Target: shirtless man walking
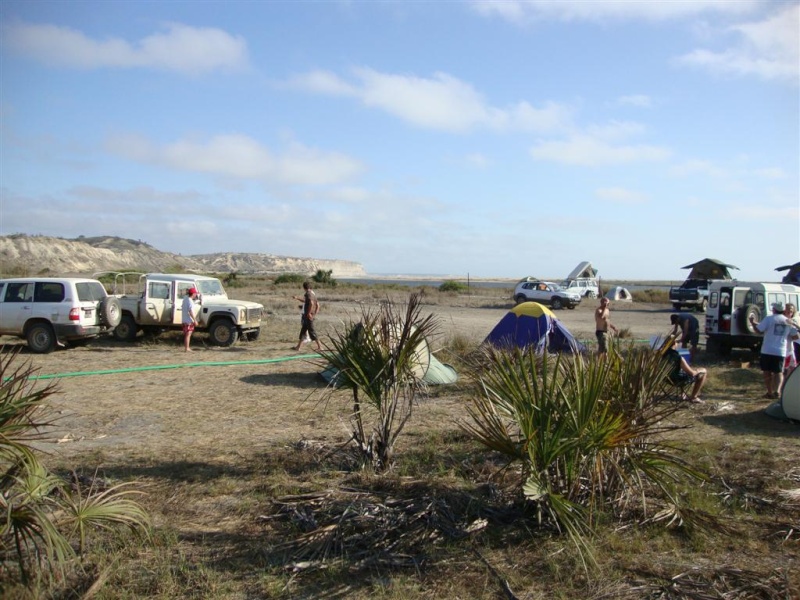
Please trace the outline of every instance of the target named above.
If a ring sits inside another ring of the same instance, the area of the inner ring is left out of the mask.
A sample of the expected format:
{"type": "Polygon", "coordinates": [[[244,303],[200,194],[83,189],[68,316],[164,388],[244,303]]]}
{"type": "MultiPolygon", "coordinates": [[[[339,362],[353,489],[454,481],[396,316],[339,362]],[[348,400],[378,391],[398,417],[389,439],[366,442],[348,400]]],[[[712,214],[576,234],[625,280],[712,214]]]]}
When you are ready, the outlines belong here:
{"type": "Polygon", "coordinates": [[[601,297],[599,307],[595,310],[596,336],[598,343],[598,354],[606,355],[608,348],[609,331],[618,332],[617,327],[610,322],[610,310],[609,308],[610,302],[607,297],[601,297]]]}

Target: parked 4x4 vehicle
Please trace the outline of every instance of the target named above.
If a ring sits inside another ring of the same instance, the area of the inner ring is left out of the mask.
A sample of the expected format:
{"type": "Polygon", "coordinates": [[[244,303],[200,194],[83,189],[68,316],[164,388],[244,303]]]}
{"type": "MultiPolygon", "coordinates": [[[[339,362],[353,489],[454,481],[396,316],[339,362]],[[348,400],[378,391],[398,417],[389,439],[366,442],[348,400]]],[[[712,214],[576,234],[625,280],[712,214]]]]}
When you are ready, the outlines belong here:
{"type": "Polygon", "coordinates": [[[25,338],[31,351],[38,353],[47,353],[66,343],[75,345],[109,332],[120,322],[121,314],[118,299],[108,295],[102,283],[94,279],[70,278],[15,278],[0,280],[0,335],[9,335],[25,338]]]}
{"type": "Polygon", "coordinates": [[[114,290],[124,292],[117,295],[122,313],[119,325],[115,328],[114,337],[120,341],[133,341],[140,330],[155,333],[165,330],[178,330],[182,328],[182,300],[189,288],[196,288],[200,294],[196,308],[197,320],[196,331],[206,331],[213,345],[230,346],[241,337],[251,341],[258,339],[262,322],[263,306],[259,303],[228,298],[220,279],[192,274],[134,273],[120,273],[115,276],[114,290]],[[133,287],[132,293],[127,293],[127,287],[133,287]]]}
{"type": "Polygon", "coordinates": [[[708,304],[709,286],[714,280],[732,280],[730,270],[739,268],[714,259],[706,258],[682,268],[691,270],[688,277],[679,287],[671,287],[669,291],[669,299],[675,310],[680,311],[684,306],[693,308],[698,312],[705,312],[708,304]]]}
{"type": "Polygon", "coordinates": [[[755,331],[749,321],[750,314],[760,321],[771,313],[771,306],[776,303],[793,303],[796,307],[800,298],[800,286],[786,283],[745,282],[733,281],[714,281],[709,286],[709,298],[706,313],[705,330],[707,338],[706,346],[708,352],[724,355],[729,355],[732,348],[749,348],[755,352],[759,351],[763,336],[755,331]]]}
{"type": "Polygon", "coordinates": [[[559,285],[552,282],[533,280],[528,279],[520,282],[516,285],[514,292],[514,299],[517,304],[528,301],[534,301],[543,304],[548,304],[554,309],[560,309],[564,307],[570,309],[574,309],[581,301],[581,295],[575,292],[568,292],[561,289],[559,285]]]}

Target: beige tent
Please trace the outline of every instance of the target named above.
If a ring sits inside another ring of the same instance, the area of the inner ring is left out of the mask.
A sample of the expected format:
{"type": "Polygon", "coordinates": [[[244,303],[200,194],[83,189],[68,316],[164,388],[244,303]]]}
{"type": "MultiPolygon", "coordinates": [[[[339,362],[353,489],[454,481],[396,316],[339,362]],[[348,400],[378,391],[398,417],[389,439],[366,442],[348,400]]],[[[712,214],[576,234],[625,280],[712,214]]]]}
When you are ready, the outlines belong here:
{"type": "Polygon", "coordinates": [[[608,291],[605,295],[609,300],[620,302],[632,302],[633,300],[631,293],[626,289],[619,286],[615,286],[608,291]]]}

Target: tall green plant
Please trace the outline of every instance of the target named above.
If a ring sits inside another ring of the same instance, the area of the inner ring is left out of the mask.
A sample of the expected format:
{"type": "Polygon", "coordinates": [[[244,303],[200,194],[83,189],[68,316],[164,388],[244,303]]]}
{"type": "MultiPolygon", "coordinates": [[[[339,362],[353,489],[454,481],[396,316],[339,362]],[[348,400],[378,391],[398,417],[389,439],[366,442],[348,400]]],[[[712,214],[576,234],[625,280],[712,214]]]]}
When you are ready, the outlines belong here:
{"type": "Polygon", "coordinates": [[[87,528],[105,528],[121,524],[138,531],[147,531],[148,514],[131,498],[135,491],[116,486],[101,491],[92,485],[88,491],[74,490],[62,479],[49,472],[39,460],[33,442],[47,438],[43,431],[54,423],[46,402],[49,397],[58,391],[57,384],[53,382],[41,385],[30,377],[36,372],[28,363],[17,366],[18,351],[0,348],[0,519],[0,575],[13,577],[11,566],[16,564],[18,577],[25,584],[30,584],[34,567],[61,570],[76,553],[70,541],[78,534],[80,554],[85,551],[87,528]]]}
{"type": "Polygon", "coordinates": [[[674,427],[665,424],[665,418],[678,408],[673,404],[659,404],[654,400],[665,373],[663,362],[648,349],[624,358],[614,351],[604,357],[592,356],[537,355],[530,352],[489,349],[480,387],[468,409],[470,420],[461,424],[465,430],[487,447],[522,465],[521,488],[525,498],[535,503],[539,522],[551,524],[569,534],[586,560],[594,562],[590,538],[597,515],[602,510],[620,511],[633,501],[639,502],[644,515],[648,510],[648,493],[658,488],[671,503],[679,502],[673,486],[682,477],[702,477],[699,473],[679,457],[675,449],[663,442],[660,434],[674,427]]]}
{"type": "Polygon", "coordinates": [[[427,358],[427,337],[436,331],[437,324],[432,315],[421,317],[421,294],[412,293],[403,313],[390,301],[383,302],[377,309],[363,307],[359,320],[350,322],[331,336],[330,345],[321,354],[328,365],[338,371],[336,385],[351,392],[353,401],[352,416],[354,440],[365,462],[380,470],[388,468],[392,462],[395,443],[412,413],[412,409],[419,394],[425,391],[421,368],[427,358]]]}

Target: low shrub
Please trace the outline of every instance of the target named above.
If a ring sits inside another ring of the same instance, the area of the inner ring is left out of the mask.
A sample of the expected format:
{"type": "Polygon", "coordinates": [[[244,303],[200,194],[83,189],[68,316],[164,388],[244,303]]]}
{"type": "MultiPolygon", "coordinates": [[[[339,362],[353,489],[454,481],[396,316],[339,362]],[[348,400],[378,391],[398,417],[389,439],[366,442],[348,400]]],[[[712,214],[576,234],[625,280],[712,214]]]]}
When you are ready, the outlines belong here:
{"type": "Polygon", "coordinates": [[[458,281],[452,280],[446,280],[437,288],[441,292],[456,292],[458,293],[467,291],[468,287],[463,283],[458,281]]]}

